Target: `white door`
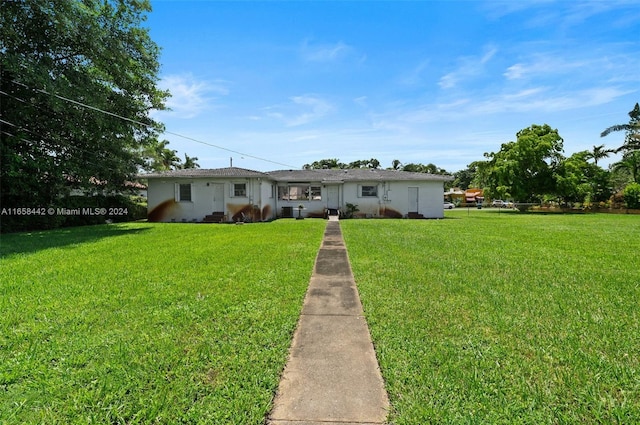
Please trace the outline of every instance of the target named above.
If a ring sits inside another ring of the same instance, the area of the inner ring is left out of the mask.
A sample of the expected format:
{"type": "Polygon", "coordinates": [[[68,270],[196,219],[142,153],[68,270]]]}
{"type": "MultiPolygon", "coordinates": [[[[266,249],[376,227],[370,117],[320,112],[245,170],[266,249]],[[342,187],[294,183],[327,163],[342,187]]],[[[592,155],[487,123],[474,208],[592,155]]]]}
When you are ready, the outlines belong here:
{"type": "Polygon", "coordinates": [[[408,212],[411,213],[417,213],[419,212],[418,207],[418,187],[409,187],[408,190],[408,212]]]}
{"type": "Polygon", "coordinates": [[[225,211],[224,206],[225,208],[224,189],[224,184],[212,184],[213,188],[213,208],[212,212],[220,212],[224,213],[225,211]]]}
{"type": "Polygon", "coordinates": [[[337,185],[328,185],[327,188],[327,208],[330,209],[338,209],[339,207],[339,186],[337,185]]]}

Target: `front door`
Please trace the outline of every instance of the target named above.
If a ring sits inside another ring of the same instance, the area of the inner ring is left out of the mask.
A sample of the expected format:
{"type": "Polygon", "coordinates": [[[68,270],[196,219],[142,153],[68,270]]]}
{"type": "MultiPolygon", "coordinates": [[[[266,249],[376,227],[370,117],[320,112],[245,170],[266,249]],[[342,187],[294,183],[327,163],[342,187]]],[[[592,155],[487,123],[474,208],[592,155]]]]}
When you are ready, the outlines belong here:
{"type": "Polygon", "coordinates": [[[212,184],[213,188],[213,208],[212,212],[220,212],[225,213],[224,205],[225,207],[224,190],[224,184],[212,184]]]}
{"type": "Polygon", "coordinates": [[[408,212],[411,213],[418,213],[418,187],[409,187],[408,190],[408,212]]]}
{"type": "Polygon", "coordinates": [[[339,186],[337,185],[328,185],[327,188],[327,208],[330,209],[339,209],[339,186]]]}

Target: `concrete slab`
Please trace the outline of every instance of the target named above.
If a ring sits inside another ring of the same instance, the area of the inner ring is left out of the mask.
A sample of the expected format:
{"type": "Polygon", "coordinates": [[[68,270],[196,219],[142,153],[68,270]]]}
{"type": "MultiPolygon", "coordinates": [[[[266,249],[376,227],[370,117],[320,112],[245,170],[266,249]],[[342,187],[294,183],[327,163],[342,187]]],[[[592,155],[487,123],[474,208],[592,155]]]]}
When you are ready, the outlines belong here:
{"type": "Polygon", "coordinates": [[[289,359],[285,368],[268,422],[271,425],[317,425],[330,423],[346,425],[381,424],[385,422],[389,404],[357,290],[340,230],[338,221],[328,221],[324,241],[318,253],[314,270],[305,299],[299,323],[293,338],[289,359]]]}
{"type": "Polygon", "coordinates": [[[279,388],[279,393],[271,415],[271,419],[302,420],[333,422],[361,422],[383,423],[387,412],[386,394],[379,374],[377,362],[364,317],[358,316],[325,316],[303,315],[293,343],[289,361],[279,388]]]}
{"type": "Polygon", "coordinates": [[[336,282],[318,278],[314,280],[312,277],[305,299],[302,311],[302,315],[347,315],[356,316],[362,314],[362,306],[355,285],[352,281],[346,280],[336,282]]]}

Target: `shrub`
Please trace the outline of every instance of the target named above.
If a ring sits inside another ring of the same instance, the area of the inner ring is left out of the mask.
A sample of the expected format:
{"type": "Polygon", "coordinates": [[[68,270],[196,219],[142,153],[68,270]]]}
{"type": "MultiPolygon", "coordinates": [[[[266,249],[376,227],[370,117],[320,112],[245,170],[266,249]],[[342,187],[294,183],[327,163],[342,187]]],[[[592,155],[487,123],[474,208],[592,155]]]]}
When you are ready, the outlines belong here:
{"type": "Polygon", "coordinates": [[[640,209],[640,183],[631,183],[625,187],[623,194],[624,200],[628,209],[640,209]]]}

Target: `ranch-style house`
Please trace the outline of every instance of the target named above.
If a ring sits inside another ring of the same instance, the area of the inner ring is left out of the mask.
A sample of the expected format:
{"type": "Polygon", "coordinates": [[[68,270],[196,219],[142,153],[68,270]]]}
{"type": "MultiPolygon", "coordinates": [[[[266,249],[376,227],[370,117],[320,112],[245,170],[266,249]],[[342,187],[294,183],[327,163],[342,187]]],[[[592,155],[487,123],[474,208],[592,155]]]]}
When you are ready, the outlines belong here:
{"type": "Polygon", "coordinates": [[[344,215],[348,210],[348,205],[358,206],[354,216],[372,218],[382,217],[401,218],[443,218],[444,182],[453,179],[449,176],[391,170],[361,169],[286,170],[263,172],[235,167],[213,169],[186,169],[139,175],[148,180],[148,217],[150,221],[167,222],[219,222],[266,221],[286,217],[325,217],[329,215],[344,215]]]}

